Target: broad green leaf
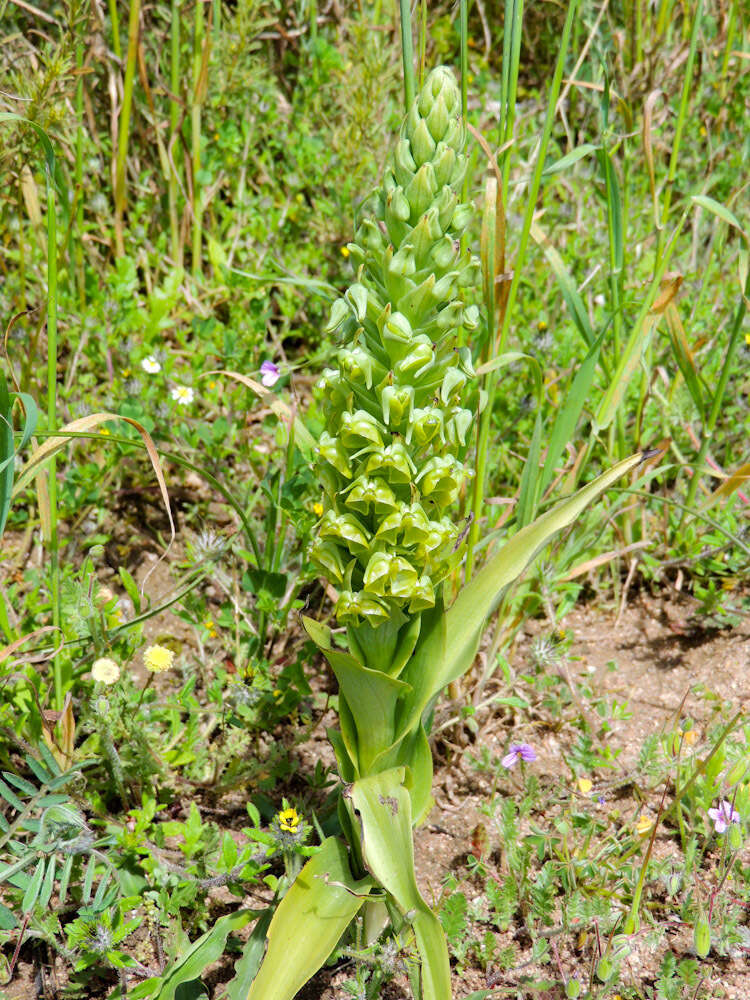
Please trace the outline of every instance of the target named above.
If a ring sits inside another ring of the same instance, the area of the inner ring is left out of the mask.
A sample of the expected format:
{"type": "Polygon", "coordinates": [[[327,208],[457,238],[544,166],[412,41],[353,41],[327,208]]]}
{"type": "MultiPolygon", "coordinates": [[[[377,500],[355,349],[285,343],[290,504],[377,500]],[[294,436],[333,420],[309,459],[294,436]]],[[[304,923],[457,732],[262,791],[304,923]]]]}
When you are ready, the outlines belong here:
{"type": "Polygon", "coordinates": [[[615,281],[619,284],[621,280],[624,258],[624,237],[622,207],[618,178],[610,156],[605,147],[598,149],[597,155],[605,181],[607,198],[607,220],[610,244],[614,256],[612,271],[615,281]]]}
{"type": "Polygon", "coordinates": [[[434,670],[433,694],[462,674],[471,664],[482,629],[487,618],[497,605],[506,587],[518,578],[537,553],[545,546],[556,533],[566,527],[604,491],[641,462],[643,456],[639,453],[622,461],[570,497],[561,501],[529,525],[517,532],[464,587],[446,615],[447,648],[441,670],[434,670]]]}
{"type": "Polygon", "coordinates": [[[49,859],[43,883],[38,898],[38,902],[41,907],[46,908],[52,895],[54,887],[56,864],[56,859],[54,853],[49,859]]]}
{"type": "Polygon", "coordinates": [[[268,929],[274,912],[272,907],[268,907],[258,920],[243,950],[242,955],[235,965],[235,976],[226,987],[226,1000],[245,1000],[258,971],[263,957],[268,929]]]}
{"type": "Polygon", "coordinates": [[[219,959],[224,951],[228,935],[242,928],[258,915],[258,911],[243,909],[219,918],[211,929],[195,941],[184,954],[163,973],[161,987],[156,995],[156,1000],[176,1000],[179,986],[197,981],[208,966],[219,959]]]}
{"type": "MultiPolygon", "coordinates": [[[[396,724],[396,731],[402,739],[421,722],[423,713],[435,693],[435,678],[443,675],[445,669],[446,653],[448,644],[447,627],[447,616],[441,599],[438,599],[434,608],[422,614],[420,638],[414,653],[402,676],[410,685],[413,690],[399,703],[396,724]]],[[[442,690],[442,683],[437,690],[442,690]]]]}
{"type": "Polygon", "coordinates": [[[410,794],[404,784],[405,768],[395,768],[381,774],[356,781],[348,792],[362,824],[362,844],[365,863],[377,880],[395,900],[403,915],[413,927],[421,963],[422,1000],[452,1000],[449,957],[444,934],[438,919],[419,893],[414,867],[410,794]]]}
{"type": "Polygon", "coordinates": [[[345,845],[332,836],[324,841],[320,851],[307,862],[278,906],[268,929],[268,946],[264,960],[245,1000],[291,1000],[299,990],[324,964],[374,886],[373,880],[368,877],[358,881],[351,875],[345,845]]]}
{"type": "Polygon", "coordinates": [[[0,931],[5,931],[12,930],[18,926],[18,921],[10,909],[0,902],[0,931]]]}
{"type": "Polygon", "coordinates": [[[302,620],[309,634],[319,646],[330,664],[337,678],[340,693],[351,713],[356,729],[356,763],[360,773],[368,773],[375,757],[394,743],[396,709],[399,698],[410,691],[408,685],[380,671],[366,668],[349,653],[331,648],[329,639],[313,620],[307,618],[302,620]],[[327,647],[320,642],[328,642],[327,647]]]}

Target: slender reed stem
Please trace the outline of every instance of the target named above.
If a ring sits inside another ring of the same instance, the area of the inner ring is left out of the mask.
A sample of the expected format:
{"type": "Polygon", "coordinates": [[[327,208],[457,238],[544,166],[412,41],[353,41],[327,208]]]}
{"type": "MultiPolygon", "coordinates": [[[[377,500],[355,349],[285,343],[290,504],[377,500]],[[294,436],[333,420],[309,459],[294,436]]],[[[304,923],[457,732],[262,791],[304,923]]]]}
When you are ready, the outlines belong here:
{"type": "Polygon", "coordinates": [[[178,167],[181,147],[177,137],[180,120],[180,110],[177,98],[180,90],[180,14],[181,0],[172,0],[171,7],[170,46],[170,136],[168,145],[170,166],[168,194],[170,222],[171,256],[176,266],[182,267],[183,251],[179,221],[179,198],[178,167]]]}
{"type": "MultiPolygon", "coordinates": [[[[83,187],[83,119],[84,109],[83,78],[84,44],[80,36],[76,43],[76,67],[78,74],[76,93],[76,117],[77,123],[75,153],[76,230],[75,237],[75,266],[77,277],[79,301],[81,308],[85,308],[86,300],[85,275],[83,252],[83,223],[84,219],[82,191],[83,187]]],[[[82,26],[78,26],[79,34],[82,30],[82,26]]]]}
{"type": "MultiPolygon", "coordinates": [[[[750,273],[749,271],[738,305],[717,387],[713,397],[710,411],[706,422],[702,429],[701,442],[697,458],[693,467],[693,474],[689,485],[685,506],[688,510],[693,507],[701,474],[721,409],[735,355],[740,343],[740,338],[750,292],[750,273]]],[[[687,511],[683,510],[680,525],[684,522],[687,511]]]]}
{"type": "MultiPolygon", "coordinates": [[[[513,308],[524,267],[530,233],[558,99],[572,29],[580,0],[572,0],[569,4],[548,99],[545,119],[536,162],[526,201],[526,207],[519,244],[510,285],[502,319],[502,324],[495,355],[503,354],[508,337],[513,308]]],[[[483,506],[491,425],[498,374],[494,371],[489,373],[486,384],[487,399],[479,422],[476,468],[472,508],[473,518],[469,534],[467,553],[467,579],[473,571],[474,551],[479,536],[481,511],[483,506]]],[[[509,81],[508,87],[515,101],[515,81],[509,81]]],[[[507,157],[504,165],[509,166],[507,157]]],[[[494,336],[491,329],[488,336],[494,336]]]]}
{"type": "Polygon", "coordinates": [[[738,0],[732,0],[729,11],[726,40],[721,70],[720,81],[720,95],[723,101],[726,97],[729,79],[728,73],[729,61],[733,47],[736,27],[738,0]]]}
{"type": "Polygon", "coordinates": [[[133,90],[138,46],[138,40],[141,0],[131,0],[129,16],[128,45],[122,104],[119,120],[118,144],[115,175],[115,227],[116,257],[124,256],[123,220],[126,204],[126,169],[133,90]]]}
{"type": "Polygon", "coordinates": [[[201,183],[200,185],[202,108],[204,85],[204,59],[208,56],[204,51],[204,17],[202,0],[197,1],[195,11],[193,59],[193,93],[191,111],[191,150],[193,201],[192,210],[193,217],[192,240],[192,273],[195,278],[201,275],[202,230],[202,217],[203,211],[201,183]]]}
{"type": "MultiPolygon", "coordinates": [[[[57,428],[56,403],[57,371],[57,236],[54,179],[48,162],[46,170],[47,216],[47,423],[47,430],[53,433],[57,428]]],[[[54,454],[49,462],[49,532],[48,547],[50,566],[52,624],[59,629],[61,623],[59,550],[57,530],[57,498],[56,459],[54,454]]],[[[55,710],[62,711],[64,696],[61,658],[56,654],[53,659],[53,681],[55,710]]]]}
{"type": "MultiPolygon", "coordinates": [[[[515,109],[520,56],[524,4],[522,0],[506,0],[505,6],[500,111],[500,123],[501,147],[505,147],[512,140],[515,120],[515,109]]],[[[508,190],[510,170],[510,148],[502,156],[501,162],[503,174],[502,195],[503,204],[508,205],[508,190]]],[[[577,5],[578,0],[572,0],[577,5]]]]}
{"type": "Polygon", "coordinates": [[[695,60],[699,30],[702,18],[703,0],[697,0],[696,8],[692,25],[689,52],[685,67],[685,72],[677,120],[664,191],[664,199],[662,211],[661,227],[659,231],[657,249],[657,259],[661,248],[664,231],[670,208],[674,181],[677,171],[682,135],[687,115],[689,101],[693,83],[693,71],[695,60]]]}
{"type": "Polygon", "coordinates": [[[411,15],[410,0],[399,0],[400,12],[401,39],[404,81],[405,107],[408,113],[414,100],[415,94],[415,82],[411,15]]]}
{"type": "Polygon", "coordinates": [[[117,0],[109,0],[109,8],[112,36],[112,50],[119,61],[122,57],[122,53],[120,37],[119,16],[117,8],[117,0]]]}

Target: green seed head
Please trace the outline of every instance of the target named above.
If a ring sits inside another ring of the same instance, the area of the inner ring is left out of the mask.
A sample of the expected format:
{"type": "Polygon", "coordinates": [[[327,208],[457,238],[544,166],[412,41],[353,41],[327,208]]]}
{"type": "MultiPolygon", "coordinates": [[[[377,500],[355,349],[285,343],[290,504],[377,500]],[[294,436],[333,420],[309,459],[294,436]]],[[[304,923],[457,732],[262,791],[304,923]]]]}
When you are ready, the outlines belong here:
{"type": "Polygon", "coordinates": [[[695,951],[699,958],[703,959],[708,955],[711,947],[711,934],[710,925],[704,914],[701,914],[695,923],[694,932],[694,945],[695,951]]]}
{"type": "Polygon", "coordinates": [[[356,280],[334,304],[327,330],[338,334],[339,342],[335,366],[324,371],[321,382],[327,426],[319,441],[318,470],[327,500],[311,554],[320,569],[341,591],[336,611],[340,622],[380,624],[401,610],[413,615],[435,604],[436,589],[458,560],[459,532],[447,514],[473,472],[463,459],[473,414],[462,405],[465,388],[473,375],[469,350],[458,347],[458,329],[473,330],[478,324],[478,310],[466,302],[466,292],[476,286],[479,271],[476,259],[460,251],[460,237],[471,215],[458,199],[466,167],[465,130],[460,118],[460,95],[452,72],[442,66],[432,71],[404,121],[380,188],[365,202],[349,252],[357,268],[356,280]]]}

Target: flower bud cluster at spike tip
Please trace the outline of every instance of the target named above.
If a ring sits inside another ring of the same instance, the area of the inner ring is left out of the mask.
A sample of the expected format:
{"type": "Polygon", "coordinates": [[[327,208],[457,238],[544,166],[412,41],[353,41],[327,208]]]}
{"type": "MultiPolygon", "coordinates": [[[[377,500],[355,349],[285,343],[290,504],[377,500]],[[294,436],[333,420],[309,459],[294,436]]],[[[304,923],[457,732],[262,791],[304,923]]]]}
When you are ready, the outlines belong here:
{"type": "Polygon", "coordinates": [[[462,406],[464,390],[474,374],[469,350],[458,346],[458,331],[476,329],[480,317],[475,305],[466,303],[479,281],[478,259],[460,251],[460,237],[470,218],[470,207],[459,203],[459,191],[466,171],[465,130],[460,118],[460,95],[451,70],[441,67],[432,71],[405,119],[381,187],[364,204],[349,254],[357,269],[356,282],[334,303],[327,330],[340,338],[335,367],[324,370],[321,383],[327,426],[319,441],[318,469],[327,502],[310,555],[340,593],[336,613],[341,623],[377,625],[391,618],[395,609],[413,615],[434,606],[437,587],[460,557],[460,531],[447,514],[473,471],[463,461],[473,414],[462,406]]]}

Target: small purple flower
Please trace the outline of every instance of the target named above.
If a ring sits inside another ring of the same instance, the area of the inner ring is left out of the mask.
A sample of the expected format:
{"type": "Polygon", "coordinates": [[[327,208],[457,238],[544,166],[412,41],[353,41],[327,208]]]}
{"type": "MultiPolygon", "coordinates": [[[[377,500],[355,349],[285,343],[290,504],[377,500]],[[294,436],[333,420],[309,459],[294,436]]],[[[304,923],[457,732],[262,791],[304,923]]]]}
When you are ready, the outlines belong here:
{"type": "Polygon", "coordinates": [[[273,362],[268,361],[264,361],[261,366],[260,370],[261,376],[261,381],[264,386],[270,388],[274,386],[281,376],[279,369],[273,362]]]}
{"type": "Polygon", "coordinates": [[[521,760],[525,762],[534,762],[537,758],[536,752],[528,743],[515,743],[510,746],[508,754],[502,758],[501,765],[504,769],[509,769],[515,765],[516,761],[521,760]]]}
{"type": "Polygon", "coordinates": [[[731,824],[739,823],[741,818],[739,813],[728,800],[722,800],[717,808],[708,808],[708,816],[713,820],[715,832],[721,834],[725,832],[731,824]]]}

